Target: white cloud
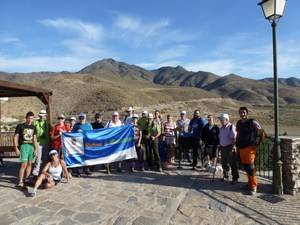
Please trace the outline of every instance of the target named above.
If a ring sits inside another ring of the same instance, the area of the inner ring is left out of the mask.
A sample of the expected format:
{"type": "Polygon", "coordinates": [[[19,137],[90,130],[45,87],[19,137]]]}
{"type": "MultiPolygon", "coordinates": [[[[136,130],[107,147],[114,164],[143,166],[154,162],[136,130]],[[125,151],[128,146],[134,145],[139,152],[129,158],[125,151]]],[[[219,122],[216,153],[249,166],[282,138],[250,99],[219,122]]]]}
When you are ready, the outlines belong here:
{"type": "Polygon", "coordinates": [[[39,22],[44,25],[50,27],[60,30],[65,31],[69,31],[73,32],[81,38],[85,39],[94,40],[99,40],[101,37],[103,33],[103,29],[101,25],[83,22],[79,20],[66,19],[60,18],[56,18],[58,19],[48,19],[40,20],[39,22]]]}
{"type": "Polygon", "coordinates": [[[144,21],[138,17],[134,17],[123,14],[118,14],[114,22],[115,29],[114,36],[115,38],[120,39],[120,37],[124,40],[129,44],[135,47],[146,47],[161,46],[167,44],[174,43],[178,43],[195,39],[198,34],[189,34],[189,32],[184,32],[178,29],[173,28],[169,19],[165,18],[155,21],[148,22],[144,21]]]}
{"type": "MultiPolygon", "coordinates": [[[[33,52],[28,52],[25,56],[19,57],[12,57],[4,55],[0,56],[0,67],[1,71],[18,72],[47,71],[62,71],[60,70],[76,71],[81,69],[91,63],[105,57],[113,57],[115,53],[103,47],[102,42],[103,30],[102,25],[83,22],[79,20],[63,19],[60,18],[56,19],[48,19],[37,21],[41,24],[49,28],[68,34],[67,38],[61,40],[58,44],[64,47],[65,51],[59,55],[51,53],[45,55],[40,52],[33,54],[33,52]]],[[[12,42],[15,39],[11,39],[12,42]]]]}

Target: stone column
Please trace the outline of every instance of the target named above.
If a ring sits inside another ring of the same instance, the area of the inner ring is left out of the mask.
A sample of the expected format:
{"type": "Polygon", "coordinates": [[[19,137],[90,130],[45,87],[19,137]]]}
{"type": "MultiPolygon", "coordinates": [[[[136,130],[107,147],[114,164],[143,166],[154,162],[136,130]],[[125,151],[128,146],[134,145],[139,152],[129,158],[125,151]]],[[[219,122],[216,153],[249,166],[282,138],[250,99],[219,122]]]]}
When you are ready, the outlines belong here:
{"type": "Polygon", "coordinates": [[[283,190],[285,194],[288,194],[295,195],[300,192],[300,137],[281,136],[280,139],[280,143],[282,155],[282,160],[283,164],[282,168],[283,184],[283,190]]]}

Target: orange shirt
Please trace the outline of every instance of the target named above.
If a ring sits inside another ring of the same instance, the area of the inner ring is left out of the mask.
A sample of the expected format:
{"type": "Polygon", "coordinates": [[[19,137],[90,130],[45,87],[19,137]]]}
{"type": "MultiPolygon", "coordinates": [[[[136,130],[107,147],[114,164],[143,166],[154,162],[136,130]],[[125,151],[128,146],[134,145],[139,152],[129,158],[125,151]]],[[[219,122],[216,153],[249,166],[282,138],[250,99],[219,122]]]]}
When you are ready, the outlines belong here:
{"type": "Polygon", "coordinates": [[[58,138],[53,139],[53,137],[59,135],[61,131],[62,132],[70,132],[70,126],[69,126],[65,124],[60,124],[60,123],[53,126],[50,131],[51,143],[52,148],[57,149],[55,150],[60,150],[61,148],[61,136],[57,137],[58,138]]]}

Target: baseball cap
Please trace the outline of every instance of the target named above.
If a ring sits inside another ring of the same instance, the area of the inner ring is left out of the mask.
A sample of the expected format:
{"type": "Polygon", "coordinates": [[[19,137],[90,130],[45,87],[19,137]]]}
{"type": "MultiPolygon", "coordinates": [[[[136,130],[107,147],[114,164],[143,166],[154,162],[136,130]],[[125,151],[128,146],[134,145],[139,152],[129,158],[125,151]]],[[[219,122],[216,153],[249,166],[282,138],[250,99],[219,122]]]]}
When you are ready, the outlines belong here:
{"type": "Polygon", "coordinates": [[[39,116],[46,116],[47,114],[46,110],[41,110],[38,115],[39,116]]]}
{"type": "Polygon", "coordinates": [[[116,111],[115,110],[112,114],[112,116],[119,116],[119,113],[116,111]]]}
{"type": "Polygon", "coordinates": [[[65,119],[65,116],[62,114],[61,114],[56,118],[61,119],[65,119]]]}
{"type": "Polygon", "coordinates": [[[146,111],[144,111],[141,113],[147,115],[149,113],[146,111]]]}
{"type": "Polygon", "coordinates": [[[138,114],[133,114],[132,118],[139,118],[138,114]]]}
{"type": "Polygon", "coordinates": [[[183,113],[185,116],[186,112],[187,111],[182,111],[180,112],[181,116],[183,113]]]}
{"type": "Polygon", "coordinates": [[[54,149],[49,152],[49,156],[54,155],[59,153],[54,149]]]}
{"type": "Polygon", "coordinates": [[[73,116],[69,119],[72,120],[76,120],[76,117],[73,116]]]}
{"type": "Polygon", "coordinates": [[[82,112],[79,114],[79,118],[84,117],[82,118],[86,118],[86,114],[82,112]]]}
{"type": "Polygon", "coordinates": [[[229,120],[229,115],[225,113],[221,113],[218,117],[220,119],[225,119],[229,120]]]}
{"type": "Polygon", "coordinates": [[[149,113],[148,116],[148,118],[153,119],[154,117],[152,113],[149,113]]]}

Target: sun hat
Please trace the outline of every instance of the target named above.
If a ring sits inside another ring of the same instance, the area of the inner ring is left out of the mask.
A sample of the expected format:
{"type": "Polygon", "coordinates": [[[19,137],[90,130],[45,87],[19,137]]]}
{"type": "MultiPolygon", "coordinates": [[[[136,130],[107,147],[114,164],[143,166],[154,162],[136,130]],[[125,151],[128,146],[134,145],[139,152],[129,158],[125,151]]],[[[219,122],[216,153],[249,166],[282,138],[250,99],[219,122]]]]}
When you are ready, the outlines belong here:
{"type": "Polygon", "coordinates": [[[73,116],[69,119],[72,120],[76,120],[76,117],[73,116]]]}
{"type": "Polygon", "coordinates": [[[54,149],[49,152],[49,156],[53,155],[58,154],[57,150],[54,149]]]}
{"type": "Polygon", "coordinates": [[[132,118],[139,118],[138,114],[133,114],[132,118]]]}
{"type": "Polygon", "coordinates": [[[131,107],[130,106],[127,110],[127,112],[129,112],[133,111],[133,108],[131,107]]]}
{"type": "Polygon", "coordinates": [[[59,119],[65,119],[65,116],[62,114],[61,114],[56,118],[59,119]]]}
{"type": "Polygon", "coordinates": [[[151,113],[149,113],[148,116],[149,119],[153,119],[154,117],[155,116],[151,113]]]}
{"type": "Polygon", "coordinates": [[[46,116],[47,114],[46,110],[41,110],[38,115],[39,116],[46,116]]]}
{"type": "Polygon", "coordinates": [[[186,112],[187,111],[181,111],[180,114],[183,115],[184,114],[185,116],[186,112]]]}
{"type": "Polygon", "coordinates": [[[222,113],[217,117],[220,119],[225,119],[229,120],[229,115],[226,113],[222,113]]]}

